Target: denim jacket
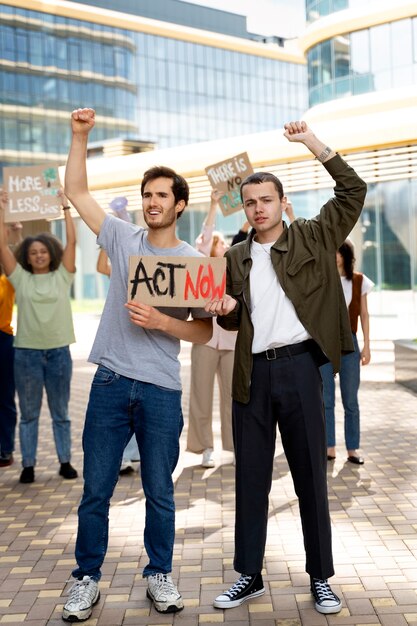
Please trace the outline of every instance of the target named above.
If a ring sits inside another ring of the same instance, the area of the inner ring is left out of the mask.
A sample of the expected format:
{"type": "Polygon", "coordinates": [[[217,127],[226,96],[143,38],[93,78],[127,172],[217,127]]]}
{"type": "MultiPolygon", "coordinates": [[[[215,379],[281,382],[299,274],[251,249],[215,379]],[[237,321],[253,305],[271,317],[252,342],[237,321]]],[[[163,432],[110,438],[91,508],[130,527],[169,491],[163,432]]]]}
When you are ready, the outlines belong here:
{"type": "MultiPolygon", "coordinates": [[[[349,234],[360,216],[366,194],[366,184],[338,154],[323,164],[336,183],[333,197],[323,205],[319,215],[309,220],[302,218],[296,219],[289,228],[283,223],[284,231],[271,248],[271,261],[281,286],[292,303],[301,322],[320,348],[327,359],[331,361],[335,372],[339,371],[341,354],[353,351],[352,337],[348,315],[335,258],[336,252],[349,234]]],[[[244,403],[249,402],[252,365],[252,344],[254,332],[250,314],[250,296],[251,242],[255,233],[253,231],[247,240],[230,248],[226,254],[227,264],[227,277],[226,292],[237,300],[237,306],[229,315],[217,318],[219,325],[228,330],[238,330],[235,352],[232,392],[234,400],[244,403]]]]}

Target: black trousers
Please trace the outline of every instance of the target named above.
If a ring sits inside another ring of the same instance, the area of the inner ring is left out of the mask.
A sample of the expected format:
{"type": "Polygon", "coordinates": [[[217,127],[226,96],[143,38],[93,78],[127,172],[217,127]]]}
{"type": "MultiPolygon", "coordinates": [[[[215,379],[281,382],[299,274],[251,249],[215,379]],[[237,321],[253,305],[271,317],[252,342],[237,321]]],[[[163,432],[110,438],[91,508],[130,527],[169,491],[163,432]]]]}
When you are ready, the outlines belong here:
{"type": "Polygon", "coordinates": [[[234,569],[239,573],[254,574],[262,571],[267,531],[269,493],[271,488],[277,424],[280,432],[283,448],[288,462],[299,504],[306,556],[306,571],[315,578],[326,579],[334,574],[331,541],[331,530],[327,491],[327,468],[325,426],[322,393],[322,384],[316,356],[308,351],[301,354],[279,358],[270,361],[260,358],[254,358],[252,374],[250,401],[247,405],[233,401],[233,430],[236,460],[236,508],[234,569]]]}

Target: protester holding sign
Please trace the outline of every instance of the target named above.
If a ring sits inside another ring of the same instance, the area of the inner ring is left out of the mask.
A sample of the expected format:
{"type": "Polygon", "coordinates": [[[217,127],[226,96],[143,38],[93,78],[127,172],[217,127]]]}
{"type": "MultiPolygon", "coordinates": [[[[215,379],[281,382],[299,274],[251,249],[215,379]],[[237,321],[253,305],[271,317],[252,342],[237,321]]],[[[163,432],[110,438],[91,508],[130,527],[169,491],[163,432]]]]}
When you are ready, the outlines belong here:
{"type": "Polygon", "coordinates": [[[328,584],[328,578],[334,574],[327,489],[326,442],[320,365],[330,359],[335,371],[339,370],[342,352],[352,352],[354,347],[346,306],[335,261],[335,253],[359,218],[366,195],[366,185],[340,156],[319,140],[304,121],[285,124],[285,137],[291,142],[300,142],[317,158],[335,181],[334,196],[325,203],[318,216],[310,220],[298,218],[289,227],[281,220],[286,201],[282,184],[272,173],[260,172],[247,177],[240,187],[246,216],[254,230],[246,241],[231,248],[227,253],[227,295],[207,303],[206,310],[218,315],[219,324],[230,330],[238,330],[233,379],[233,420],[236,461],[236,509],[234,569],[242,574],[237,582],[215,599],[214,607],[225,609],[235,607],[266,592],[261,574],[267,533],[269,492],[271,488],[277,424],[298,498],[306,555],[306,566],[316,610],[324,614],[338,613],[342,607],[341,601],[328,584]]]}
{"type": "MultiPolygon", "coordinates": [[[[14,461],[13,454],[14,450],[17,415],[15,400],[14,363],[14,356],[12,319],[15,294],[13,287],[5,275],[0,263],[0,468],[11,466],[14,461]]],[[[4,239],[3,245],[11,247],[9,235],[13,234],[14,243],[20,243],[21,237],[21,223],[16,223],[10,229],[2,228],[2,235],[4,239]]],[[[3,222],[4,212],[6,208],[5,196],[0,191],[0,221],[3,222]]]]}
{"type": "Polygon", "coordinates": [[[142,572],[148,583],[147,594],[158,612],[167,613],[182,610],[184,603],[171,576],[175,527],[174,487],[172,477],[179,455],[179,439],[183,425],[179,354],[181,340],[206,343],[212,335],[212,319],[202,308],[192,308],[192,319],[188,320],[190,309],[185,307],[159,309],[136,300],[127,302],[130,255],[187,257],[200,255],[196,250],[176,237],[176,222],[188,204],[189,190],[185,180],[169,168],[155,167],[145,172],[141,185],[143,213],[148,230],[106,214],[89,193],[86,172],[87,137],[95,123],[95,112],[91,109],[78,109],[72,113],[72,140],[66,171],[66,191],[83,220],[98,237],[98,244],[104,247],[109,256],[112,268],[108,294],[98,330],[89,360],[99,365],[92,384],[83,435],[84,457],[84,490],[78,513],[79,522],[75,553],[77,566],[72,573],[75,579],[63,610],[63,620],[84,621],[91,615],[93,605],[100,599],[99,582],[107,548],[109,504],[117,481],[124,447],[134,431],[140,450],[142,483],[146,499],[144,542],[149,561],[142,572]]]}
{"type": "MultiPolygon", "coordinates": [[[[66,231],[66,244],[64,249],[59,240],[48,232],[24,239],[14,255],[5,243],[4,237],[0,236],[0,255],[4,270],[15,290],[18,313],[15,346],[14,374],[21,415],[19,429],[23,470],[20,477],[21,483],[32,483],[35,479],[35,472],[38,432],[43,390],[45,388],[52,420],[54,439],[60,465],[59,474],[66,479],[77,478],[77,473],[70,463],[71,453],[70,419],[68,413],[72,364],[69,345],[75,341],[69,295],[69,290],[74,278],[75,268],[75,229],[67,201],[61,189],[58,193],[64,213],[66,231]]],[[[4,192],[3,201],[7,205],[8,199],[4,192]]],[[[5,229],[2,219],[0,228],[5,229]]]]}
{"type": "MultiPolygon", "coordinates": [[[[203,455],[201,465],[208,468],[214,467],[213,450],[213,436],[212,421],[214,382],[216,376],[219,387],[221,432],[222,448],[233,453],[232,421],[231,412],[231,389],[234,353],[236,333],[223,330],[214,319],[213,324],[213,335],[210,341],[205,345],[193,344],[191,352],[191,373],[189,415],[189,421],[187,437],[187,450],[194,453],[203,455]]],[[[221,193],[215,188],[211,194],[210,207],[201,232],[196,241],[196,248],[206,256],[223,257],[229,246],[220,232],[214,230],[216,212],[221,193]]]]}

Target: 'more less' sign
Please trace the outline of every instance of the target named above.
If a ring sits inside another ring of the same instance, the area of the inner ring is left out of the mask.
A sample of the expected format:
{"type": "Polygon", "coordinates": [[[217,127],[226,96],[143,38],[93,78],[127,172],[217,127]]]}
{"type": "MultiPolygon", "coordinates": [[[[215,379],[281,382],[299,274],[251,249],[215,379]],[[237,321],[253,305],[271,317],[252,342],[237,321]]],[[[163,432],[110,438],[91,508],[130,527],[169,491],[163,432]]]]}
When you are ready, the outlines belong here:
{"type": "Polygon", "coordinates": [[[148,256],[130,256],[129,264],[128,300],[135,300],[139,302],[157,307],[204,307],[207,301],[221,298],[225,295],[226,277],[226,262],[225,258],[203,257],[170,257],[148,256]]]}
{"type": "Polygon", "coordinates": [[[56,217],[60,216],[60,201],[56,194],[60,186],[58,168],[45,165],[43,166],[17,167],[5,167],[3,171],[4,175],[4,188],[7,192],[9,197],[9,205],[5,215],[5,222],[26,221],[56,217]]]}

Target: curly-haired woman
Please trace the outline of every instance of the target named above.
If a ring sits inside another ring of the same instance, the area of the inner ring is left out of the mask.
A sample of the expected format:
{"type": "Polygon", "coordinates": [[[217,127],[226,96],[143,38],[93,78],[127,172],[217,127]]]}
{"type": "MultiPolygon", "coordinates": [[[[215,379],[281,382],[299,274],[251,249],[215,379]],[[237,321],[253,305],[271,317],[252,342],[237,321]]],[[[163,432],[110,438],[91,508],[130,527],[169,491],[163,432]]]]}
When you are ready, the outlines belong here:
{"type": "MultiPolygon", "coordinates": [[[[14,253],[4,244],[4,237],[0,237],[0,258],[6,275],[14,288],[18,312],[15,342],[14,374],[21,416],[19,430],[23,469],[20,478],[21,483],[32,483],[35,479],[35,471],[39,421],[44,387],[52,420],[55,445],[60,464],[59,473],[63,478],[72,479],[77,477],[77,473],[70,463],[71,453],[70,420],[68,413],[72,364],[69,345],[75,341],[69,295],[69,290],[74,278],[75,268],[75,228],[65,196],[61,190],[59,194],[65,217],[66,243],[64,248],[58,239],[49,233],[42,233],[32,237],[26,237],[14,253]]],[[[1,200],[4,205],[8,202],[7,194],[3,192],[1,200]]],[[[4,229],[3,219],[0,228],[4,229]]]]}

